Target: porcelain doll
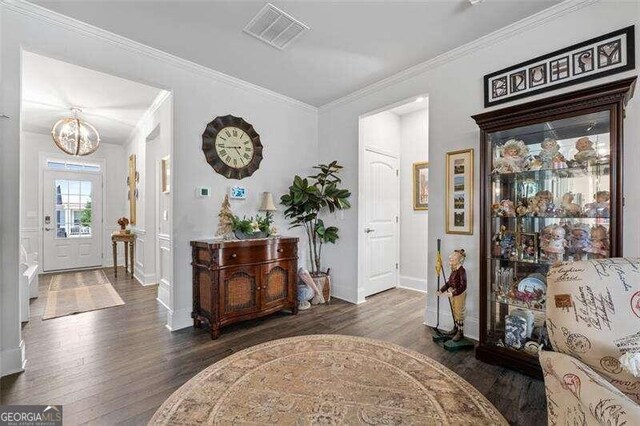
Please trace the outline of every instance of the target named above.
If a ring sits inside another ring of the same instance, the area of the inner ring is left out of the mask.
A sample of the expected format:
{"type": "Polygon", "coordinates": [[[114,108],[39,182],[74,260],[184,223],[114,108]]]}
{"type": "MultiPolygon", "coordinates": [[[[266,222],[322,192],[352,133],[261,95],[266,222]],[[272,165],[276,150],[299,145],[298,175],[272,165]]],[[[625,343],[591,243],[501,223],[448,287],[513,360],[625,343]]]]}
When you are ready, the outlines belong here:
{"type": "Polygon", "coordinates": [[[566,233],[564,228],[559,225],[549,225],[543,229],[544,238],[541,238],[541,251],[543,252],[546,259],[552,262],[558,262],[563,261],[566,247],[567,247],[567,242],[565,238],[566,233]]]}
{"type": "Polygon", "coordinates": [[[451,339],[456,342],[461,340],[464,336],[463,331],[466,308],[466,296],[467,280],[466,271],[463,266],[466,256],[465,249],[460,249],[453,252],[449,257],[449,264],[451,268],[451,273],[448,280],[443,287],[441,287],[437,293],[438,296],[445,296],[450,298],[452,313],[454,321],[454,330],[450,333],[455,336],[451,339]]]}
{"type": "Polygon", "coordinates": [[[570,229],[568,239],[568,251],[570,256],[572,256],[574,261],[582,260],[586,249],[591,245],[590,234],[589,230],[588,225],[582,224],[576,224],[570,229]]]}
{"type": "Polygon", "coordinates": [[[597,153],[593,147],[593,142],[587,137],[581,137],[576,141],[575,146],[578,152],[574,156],[575,161],[582,163],[586,162],[597,157],[597,153]]]}
{"type": "Polygon", "coordinates": [[[602,225],[597,225],[592,227],[590,233],[590,241],[589,245],[585,248],[584,252],[590,253],[590,258],[600,259],[608,257],[610,245],[609,244],[609,238],[607,229],[602,225]]]}
{"type": "Polygon", "coordinates": [[[501,149],[501,157],[495,161],[493,173],[512,173],[524,171],[528,169],[528,162],[527,158],[529,151],[524,142],[513,139],[506,142],[501,149]]]}
{"type": "Polygon", "coordinates": [[[557,141],[554,139],[546,138],[541,144],[541,151],[539,155],[539,159],[541,163],[541,169],[553,169],[566,168],[566,164],[564,156],[559,151],[560,147],[557,141]]]}
{"type": "Polygon", "coordinates": [[[573,202],[575,197],[573,193],[567,191],[562,197],[561,206],[559,210],[560,215],[567,217],[580,217],[581,209],[579,205],[573,202]]]}
{"type": "Polygon", "coordinates": [[[598,191],[594,196],[595,202],[586,204],[585,207],[585,215],[590,218],[601,217],[610,217],[610,192],[605,190],[602,191],[598,191]]]}
{"type": "Polygon", "coordinates": [[[505,200],[501,200],[500,203],[495,204],[492,206],[494,215],[502,217],[516,217],[515,210],[513,201],[507,199],[505,200]]]}

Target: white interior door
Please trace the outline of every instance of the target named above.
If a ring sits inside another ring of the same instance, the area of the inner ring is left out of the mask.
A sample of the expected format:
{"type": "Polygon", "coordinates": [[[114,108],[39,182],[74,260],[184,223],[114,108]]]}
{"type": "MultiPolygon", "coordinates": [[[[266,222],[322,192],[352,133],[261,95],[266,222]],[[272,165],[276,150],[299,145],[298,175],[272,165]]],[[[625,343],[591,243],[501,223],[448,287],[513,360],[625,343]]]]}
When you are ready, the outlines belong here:
{"type": "Polygon", "coordinates": [[[399,241],[399,226],[398,222],[400,203],[398,168],[400,163],[398,159],[388,155],[366,150],[365,155],[364,192],[365,226],[361,231],[365,233],[365,297],[398,286],[399,241]]]}
{"type": "Polygon", "coordinates": [[[43,184],[42,188],[43,200],[43,271],[49,271],[102,266],[102,175],[98,173],[76,172],[46,169],[43,174],[43,184]]]}

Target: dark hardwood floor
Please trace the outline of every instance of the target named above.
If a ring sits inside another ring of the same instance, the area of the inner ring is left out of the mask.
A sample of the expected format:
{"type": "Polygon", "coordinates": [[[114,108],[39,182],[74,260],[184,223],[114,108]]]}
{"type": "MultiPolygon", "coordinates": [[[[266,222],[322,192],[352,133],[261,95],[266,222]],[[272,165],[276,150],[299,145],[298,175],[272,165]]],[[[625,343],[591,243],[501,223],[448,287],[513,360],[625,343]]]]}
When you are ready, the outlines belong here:
{"type": "Polygon", "coordinates": [[[488,398],[512,424],[546,424],[544,383],[511,371],[476,361],[472,352],[448,353],[431,341],[431,330],[423,324],[425,296],[416,292],[399,289],[391,290],[369,298],[367,303],[356,305],[333,299],[329,305],[315,306],[294,316],[285,313],[226,327],[217,341],[211,341],[207,330],[186,329],[171,333],[165,327],[166,309],[156,301],[156,286],[144,287],[124,276],[124,269],[115,280],[112,269],[108,268],[105,272],[126,304],[122,306],[43,321],[42,316],[50,276],[41,276],[41,297],[31,302],[32,319],[23,329],[28,362],[26,372],[2,378],[0,382],[0,404],[63,404],[65,424],[145,424],[162,402],[175,390],[199,371],[232,353],[268,340],[306,334],[330,333],[363,336],[389,341],[425,354],[447,366],[467,380],[488,398]]]}

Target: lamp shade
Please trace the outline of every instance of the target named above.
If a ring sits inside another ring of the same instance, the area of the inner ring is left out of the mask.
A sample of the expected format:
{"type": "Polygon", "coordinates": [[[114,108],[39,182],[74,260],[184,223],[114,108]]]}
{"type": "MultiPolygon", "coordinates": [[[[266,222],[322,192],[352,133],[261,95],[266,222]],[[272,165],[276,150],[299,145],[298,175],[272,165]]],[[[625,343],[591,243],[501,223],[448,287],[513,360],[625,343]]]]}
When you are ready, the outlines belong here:
{"type": "Polygon", "coordinates": [[[273,196],[271,192],[264,192],[263,194],[262,201],[261,205],[259,209],[261,211],[265,211],[270,212],[277,211],[277,209],[275,205],[273,200],[273,196]]]}
{"type": "Polygon", "coordinates": [[[70,155],[79,156],[89,155],[97,150],[100,142],[100,138],[98,133],[94,126],[89,123],[78,118],[79,110],[74,108],[72,110],[74,114],[74,118],[64,118],[55,123],[52,130],[52,136],[55,143],[61,150],[70,155]]]}

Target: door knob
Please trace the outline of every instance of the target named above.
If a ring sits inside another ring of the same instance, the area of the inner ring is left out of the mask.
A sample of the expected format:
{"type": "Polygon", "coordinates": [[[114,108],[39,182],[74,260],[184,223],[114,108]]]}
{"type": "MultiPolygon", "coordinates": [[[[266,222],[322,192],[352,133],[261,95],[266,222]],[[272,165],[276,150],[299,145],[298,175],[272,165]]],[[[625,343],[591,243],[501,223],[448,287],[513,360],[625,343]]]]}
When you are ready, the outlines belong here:
{"type": "Polygon", "coordinates": [[[52,228],[51,228],[45,227],[44,230],[46,231],[50,231],[54,229],[52,228]]]}
{"type": "Polygon", "coordinates": [[[365,233],[370,233],[375,231],[374,229],[370,228],[365,228],[365,233]]]}

